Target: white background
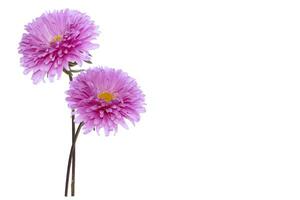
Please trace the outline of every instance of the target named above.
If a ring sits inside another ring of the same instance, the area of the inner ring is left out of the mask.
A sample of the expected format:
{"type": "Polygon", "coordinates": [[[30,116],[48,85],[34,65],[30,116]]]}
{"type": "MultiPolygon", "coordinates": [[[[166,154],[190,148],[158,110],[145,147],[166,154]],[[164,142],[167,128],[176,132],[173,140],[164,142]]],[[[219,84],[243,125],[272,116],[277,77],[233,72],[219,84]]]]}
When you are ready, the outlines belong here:
{"type": "Polygon", "coordinates": [[[94,63],[123,69],[136,79],[146,95],[147,111],[136,126],[126,130],[121,128],[117,135],[107,137],[94,133],[79,136],[77,154],[76,199],[131,200],[181,199],[186,200],[220,200],[224,199],[235,200],[300,199],[300,92],[300,11],[299,2],[286,0],[216,1],[118,1],[64,0],[56,1],[26,0],[22,1],[11,0],[0,2],[0,50],[1,62],[0,85],[0,199],[63,199],[66,164],[71,138],[70,119],[64,92],[68,87],[67,76],[53,83],[32,84],[30,77],[23,75],[17,48],[26,24],[46,11],[65,8],[77,9],[88,14],[100,27],[102,33],[98,40],[100,48],[92,52],[94,63]]]}

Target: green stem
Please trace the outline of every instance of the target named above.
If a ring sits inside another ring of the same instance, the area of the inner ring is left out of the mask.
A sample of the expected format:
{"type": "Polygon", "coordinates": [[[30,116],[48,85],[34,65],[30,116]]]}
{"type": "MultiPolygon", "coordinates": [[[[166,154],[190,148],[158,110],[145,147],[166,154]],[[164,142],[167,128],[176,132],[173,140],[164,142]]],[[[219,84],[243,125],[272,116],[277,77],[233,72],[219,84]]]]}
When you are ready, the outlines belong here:
{"type": "MultiPolygon", "coordinates": [[[[72,145],[74,142],[74,148],[72,156],[72,169],[71,186],[71,196],[74,196],[75,194],[75,165],[76,161],[75,160],[76,156],[75,139],[75,123],[74,121],[75,117],[73,113],[72,116],[72,145]]],[[[72,110],[72,114],[74,111],[75,110],[72,110]]]]}
{"type": "Polygon", "coordinates": [[[69,76],[69,80],[72,81],[73,81],[73,76],[72,72],[65,69],[63,69],[63,72],[67,74],[69,76]]]}
{"type": "MultiPolygon", "coordinates": [[[[76,157],[75,136],[75,122],[74,109],[72,109],[72,143],[73,149],[72,154],[70,158],[72,162],[72,167],[71,184],[71,196],[74,196],[75,194],[75,171],[76,157]]],[[[65,69],[63,69],[63,72],[68,75],[70,83],[71,82],[73,81],[73,73],[76,73],[84,71],[85,70],[74,70],[70,68],[71,67],[77,65],[77,63],[75,62],[69,62],[69,66],[69,70],[65,69]]],[[[69,171],[68,174],[68,180],[66,180],[66,187],[65,191],[66,191],[65,195],[67,195],[67,190],[68,190],[67,186],[69,179],[69,171]]],[[[70,170],[70,166],[68,166],[68,170],[70,170]]]]}
{"type": "MultiPolygon", "coordinates": [[[[75,138],[75,122],[74,109],[72,109],[72,140],[72,144],[74,144],[73,151],[71,156],[72,164],[71,184],[71,196],[74,196],[75,194],[75,173],[76,155],[75,138]]],[[[63,69],[64,72],[69,76],[69,80],[70,82],[73,81],[73,75],[71,71],[69,70],[63,69]]],[[[68,169],[69,171],[69,167],[68,165],[68,169]]]]}
{"type": "MultiPolygon", "coordinates": [[[[74,151],[75,151],[75,147],[77,139],[81,129],[84,124],[85,123],[81,122],[78,127],[74,136],[74,140],[71,147],[69,155],[67,169],[65,185],[65,194],[66,198],[68,195],[68,191],[69,179],[70,173],[71,161],[74,159],[72,159],[74,151]]],[[[72,196],[74,196],[73,194],[72,196]]]]}

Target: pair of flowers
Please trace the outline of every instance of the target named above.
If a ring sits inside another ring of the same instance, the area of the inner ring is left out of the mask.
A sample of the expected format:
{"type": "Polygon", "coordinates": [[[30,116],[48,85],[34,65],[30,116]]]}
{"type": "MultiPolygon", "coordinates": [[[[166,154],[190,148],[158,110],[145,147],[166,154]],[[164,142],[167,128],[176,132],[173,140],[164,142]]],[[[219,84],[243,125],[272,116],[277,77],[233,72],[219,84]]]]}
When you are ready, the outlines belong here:
{"type": "Polygon", "coordinates": [[[77,123],[84,122],[83,130],[87,133],[93,130],[99,130],[103,128],[107,136],[112,131],[117,131],[118,125],[127,128],[125,119],[134,123],[140,120],[140,113],[145,111],[144,106],[144,96],[135,80],[123,71],[105,67],[97,67],[91,68],[85,71],[73,69],[77,65],[81,66],[85,62],[91,63],[91,57],[89,51],[98,47],[98,45],[91,42],[99,35],[98,28],[90,18],[89,16],[78,11],[65,9],[44,14],[25,26],[26,33],[24,33],[19,47],[19,53],[22,54],[21,61],[22,66],[25,68],[24,73],[32,73],[32,79],[34,84],[38,83],[46,78],[52,81],[56,78],[59,79],[64,72],[69,75],[71,81],[69,90],[66,92],[68,105],[73,110],[73,114],[77,123]],[[79,73],[73,80],[73,73],[79,73]]]}

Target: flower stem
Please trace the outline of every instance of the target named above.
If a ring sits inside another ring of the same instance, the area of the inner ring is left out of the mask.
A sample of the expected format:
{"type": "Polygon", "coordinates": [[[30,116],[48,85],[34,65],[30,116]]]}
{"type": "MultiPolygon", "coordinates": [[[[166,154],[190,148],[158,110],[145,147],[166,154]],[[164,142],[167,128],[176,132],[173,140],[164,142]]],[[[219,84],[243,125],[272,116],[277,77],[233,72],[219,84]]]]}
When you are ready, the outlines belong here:
{"type": "MultiPolygon", "coordinates": [[[[73,150],[72,151],[72,156],[71,153],[69,159],[71,159],[70,162],[72,161],[72,167],[71,184],[71,196],[74,196],[75,194],[75,173],[76,149],[75,145],[76,141],[75,130],[75,122],[74,109],[72,109],[72,146],[73,150]]],[[[75,62],[69,62],[69,70],[68,70],[64,68],[63,71],[64,73],[68,75],[70,83],[71,82],[73,81],[73,73],[76,73],[84,71],[85,70],[75,70],[70,68],[78,64],[75,62]]],[[[68,185],[69,177],[69,171],[67,173],[68,178],[66,181],[65,196],[67,196],[68,185]]],[[[68,166],[68,171],[69,169],[70,171],[70,166],[68,166]]]]}
{"type": "MultiPolygon", "coordinates": [[[[69,177],[70,175],[71,161],[74,160],[73,156],[74,150],[75,152],[75,147],[77,139],[81,129],[84,124],[85,123],[81,122],[78,127],[74,136],[74,138],[70,151],[68,161],[66,177],[65,186],[65,195],[67,198],[68,194],[69,177]]],[[[74,196],[74,194],[70,194],[73,196],[74,196]]],[[[72,186],[71,187],[72,189],[72,186]]]]}
{"type": "MultiPolygon", "coordinates": [[[[74,196],[75,194],[75,162],[76,164],[75,160],[76,154],[75,149],[76,151],[75,144],[75,123],[74,121],[75,117],[73,113],[72,116],[72,146],[74,143],[74,149],[72,155],[72,170],[71,187],[71,196],[74,196]]],[[[72,114],[74,111],[75,110],[72,110],[72,114]]]]}
{"type": "MultiPolygon", "coordinates": [[[[75,173],[76,155],[75,138],[75,124],[74,120],[75,118],[74,113],[74,109],[72,109],[72,141],[72,145],[74,145],[72,155],[71,154],[72,166],[71,183],[71,196],[74,196],[75,194],[75,173]]],[[[72,80],[73,82],[73,75],[71,71],[72,70],[69,70],[63,69],[64,73],[66,73],[68,75],[70,83],[72,80]]],[[[68,169],[69,171],[69,166],[68,169]]]]}

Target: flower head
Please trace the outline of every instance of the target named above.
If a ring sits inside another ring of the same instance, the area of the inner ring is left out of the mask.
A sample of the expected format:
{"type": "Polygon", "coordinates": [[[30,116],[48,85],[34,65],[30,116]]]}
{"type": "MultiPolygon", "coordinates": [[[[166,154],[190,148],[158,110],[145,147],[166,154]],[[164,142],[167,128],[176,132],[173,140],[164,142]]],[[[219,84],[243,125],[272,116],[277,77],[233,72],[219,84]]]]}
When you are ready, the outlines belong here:
{"type": "Polygon", "coordinates": [[[46,13],[36,19],[31,23],[25,26],[26,33],[24,33],[19,47],[19,53],[22,54],[21,63],[25,69],[24,72],[26,74],[32,71],[32,79],[35,84],[42,80],[43,80],[46,75],[50,80],[53,80],[55,76],[60,77],[63,69],[68,69],[68,62],[75,62],[81,65],[83,61],[89,61],[90,57],[89,50],[95,49],[98,45],[91,43],[99,33],[98,29],[90,19],[90,17],[78,11],[65,9],[67,10],[54,11],[50,13],[46,13]]]}
{"type": "Polygon", "coordinates": [[[92,131],[94,128],[98,132],[102,127],[104,130],[106,135],[109,135],[110,131],[117,131],[118,124],[128,129],[125,120],[126,119],[134,123],[140,120],[140,113],[145,111],[144,106],[144,96],[142,92],[139,88],[135,80],[127,75],[128,74],[120,70],[109,68],[96,67],[88,70],[78,75],[70,84],[70,89],[65,93],[68,95],[66,99],[70,108],[75,109],[75,118],[77,122],[84,122],[84,128],[86,133],[92,131]]]}

